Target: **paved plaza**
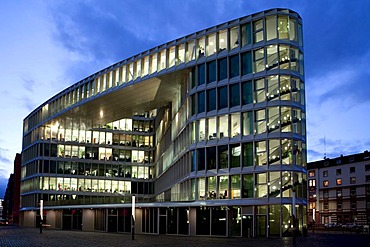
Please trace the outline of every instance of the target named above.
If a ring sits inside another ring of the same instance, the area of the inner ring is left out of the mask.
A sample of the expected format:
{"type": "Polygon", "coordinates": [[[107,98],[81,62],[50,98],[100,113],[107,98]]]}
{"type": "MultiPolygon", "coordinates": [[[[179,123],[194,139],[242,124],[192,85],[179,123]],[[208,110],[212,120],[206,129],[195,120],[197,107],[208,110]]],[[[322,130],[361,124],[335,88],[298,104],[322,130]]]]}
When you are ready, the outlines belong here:
{"type": "MultiPolygon", "coordinates": [[[[44,229],[42,233],[36,228],[23,228],[16,226],[0,226],[0,247],[6,246],[13,247],[34,247],[38,246],[42,247],[77,246],[101,247],[128,246],[219,246],[252,246],[256,247],[263,246],[293,246],[291,238],[285,238],[281,239],[277,238],[254,238],[250,239],[244,238],[204,237],[200,237],[157,235],[136,235],[133,241],[130,234],[107,233],[72,231],[68,231],[44,229]]],[[[370,246],[370,235],[356,234],[326,233],[321,233],[309,234],[308,237],[298,237],[296,241],[296,246],[309,247],[313,247],[323,246],[327,247],[338,246],[351,246],[355,247],[370,246]]]]}

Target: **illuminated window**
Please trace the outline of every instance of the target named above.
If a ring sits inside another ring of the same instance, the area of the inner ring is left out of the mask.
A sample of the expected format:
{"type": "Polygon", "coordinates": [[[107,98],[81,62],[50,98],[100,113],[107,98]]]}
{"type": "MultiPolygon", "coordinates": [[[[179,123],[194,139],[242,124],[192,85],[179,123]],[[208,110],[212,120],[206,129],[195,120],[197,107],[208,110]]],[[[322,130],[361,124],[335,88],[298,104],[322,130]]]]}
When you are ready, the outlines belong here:
{"type": "Polygon", "coordinates": [[[309,177],[314,177],[315,175],[315,170],[311,170],[310,172],[309,170],[309,177]]]}
{"type": "Polygon", "coordinates": [[[329,185],[329,181],[328,180],[324,180],[323,182],[323,186],[326,187],[330,186],[329,185]]]}
{"type": "Polygon", "coordinates": [[[309,182],[309,187],[316,187],[316,180],[314,179],[310,179],[309,182]]]}
{"type": "Polygon", "coordinates": [[[309,205],[309,209],[315,209],[316,207],[316,202],[310,202],[309,205]]]}
{"type": "Polygon", "coordinates": [[[336,179],[336,183],[337,185],[341,185],[342,184],[342,180],[343,179],[340,178],[336,179]]]}
{"type": "Polygon", "coordinates": [[[257,42],[263,41],[264,37],[263,26],[263,19],[262,19],[255,21],[253,24],[254,39],[254,43],[259,43],[257,42]]]}
{"type": "Polygon", "coordinates": [[[355,184],[356,182],[356,178],[355,177],[351,177],[350,180],[350,184],[355,184]]]}
{"type": "Polygon", "coordinates": [[[339,189],[337,191],[337,197],[342,197],[342,191],[343,190],[339,189]]]}

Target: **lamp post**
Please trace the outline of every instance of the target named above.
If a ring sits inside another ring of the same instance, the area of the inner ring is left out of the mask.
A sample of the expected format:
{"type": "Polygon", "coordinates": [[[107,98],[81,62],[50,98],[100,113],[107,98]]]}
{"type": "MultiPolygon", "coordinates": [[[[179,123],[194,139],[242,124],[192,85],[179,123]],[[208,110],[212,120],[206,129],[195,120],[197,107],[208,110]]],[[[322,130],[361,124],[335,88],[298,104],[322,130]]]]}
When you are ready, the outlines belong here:
{"type": "Polygon", "coordinates": [[[131,226],[132,240],[134,240],[135,230],[135,195],[132,195],[132,211],[131,222],[131,226]]]}
{"type": "Polygon", "coordinates": [[[39,223],[40,229],[40,234],[42,234],[42,230],[43,218],[43,200],[40,200],[40,225],[39,223]]]}
{"type": "Polygon", "coordinates": [[[315,224],[316,220],[316,215],[315,217],[316,211],[315,207],[314,209],[313,207],[313,225],[312,232],[314,233],[315,224]]]}

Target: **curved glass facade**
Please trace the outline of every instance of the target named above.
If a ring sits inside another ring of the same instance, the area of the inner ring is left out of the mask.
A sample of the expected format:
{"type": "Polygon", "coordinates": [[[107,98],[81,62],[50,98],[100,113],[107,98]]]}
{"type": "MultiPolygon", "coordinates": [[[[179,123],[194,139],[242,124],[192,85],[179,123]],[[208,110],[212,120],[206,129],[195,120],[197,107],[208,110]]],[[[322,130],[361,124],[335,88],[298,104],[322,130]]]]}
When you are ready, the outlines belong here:
{"type": "Polygon", "coordinates": [[[27,116],[24,121],[21,194],[23,225],[36,225],[39,201],[43,200],[47,214],[46,219],[54,228],[130,232],[131,198],[135,194],[138,208],[134,211],[137,217],[136,225],[140,233],[233,236],[284,236],[292,231],[292,215],[295,211],[300,230],[306,225],[306,142],[305,92],[302,31],[302,20],[296,12],[283,9],[272,9],[215,26],[167,43],[117,63],[73,85],[50,99],[27,116]]]}

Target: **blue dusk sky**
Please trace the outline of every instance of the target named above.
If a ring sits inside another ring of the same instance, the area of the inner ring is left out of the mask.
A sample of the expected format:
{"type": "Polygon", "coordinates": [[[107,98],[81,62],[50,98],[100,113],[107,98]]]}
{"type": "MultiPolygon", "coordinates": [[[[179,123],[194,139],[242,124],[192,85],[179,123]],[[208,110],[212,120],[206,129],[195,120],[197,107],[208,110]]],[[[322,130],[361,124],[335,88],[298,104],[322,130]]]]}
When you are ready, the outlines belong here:
{"type": "Polygon", "coordinates": [[[17,152],[21,152],[23,119],[35,108],[60,91],[97,71],[119,61],[169,41],[224,22],[272,8],[289,8],[299,13],[303,19],[306,96],[308,161],[322,159],[325,153],[329,158],[361,152],[370,148],[370,129],[368,125],[370,121],[370,16],[367,12],[370,8],[370,1],[362,0],[308,0],[201,0],[85,0],[46,1],[38,0],[1,0],[0,5],[0,114],[3,118],[0,122],[0,198],[9,175],[13,170],[13,161],[17,152]]]}

